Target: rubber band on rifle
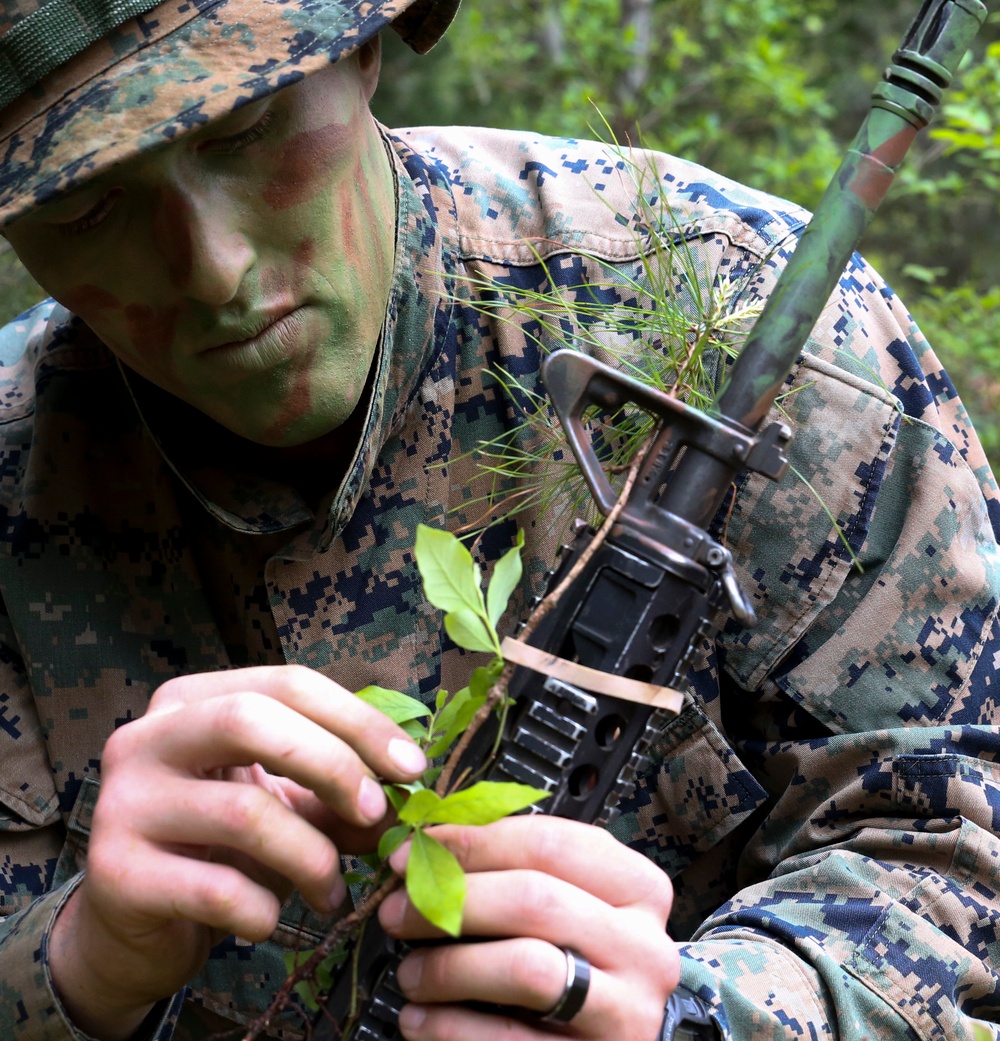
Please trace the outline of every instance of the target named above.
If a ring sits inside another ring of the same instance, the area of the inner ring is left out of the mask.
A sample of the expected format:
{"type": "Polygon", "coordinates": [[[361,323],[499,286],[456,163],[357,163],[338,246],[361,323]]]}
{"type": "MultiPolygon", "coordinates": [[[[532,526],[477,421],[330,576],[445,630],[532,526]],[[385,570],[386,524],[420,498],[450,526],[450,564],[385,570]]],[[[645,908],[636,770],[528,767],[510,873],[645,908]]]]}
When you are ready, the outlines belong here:
{"type": "Polygon", "coordinates": [[[507,636],[501,643],[501,653],[505,661],[513,663],[593,693],[605,695],[677,713],[681,710],[684,694],[678,690],[607,673],[571,662],[507,636]]]}

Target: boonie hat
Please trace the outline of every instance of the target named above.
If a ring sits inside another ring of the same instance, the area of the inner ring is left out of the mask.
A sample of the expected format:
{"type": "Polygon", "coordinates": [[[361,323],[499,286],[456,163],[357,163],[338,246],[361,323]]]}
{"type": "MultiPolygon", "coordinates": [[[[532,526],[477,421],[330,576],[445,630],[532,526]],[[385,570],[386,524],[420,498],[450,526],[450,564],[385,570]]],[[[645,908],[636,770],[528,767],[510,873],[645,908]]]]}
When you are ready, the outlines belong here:
{"type": "Polygon", "coordinates": [[[118,162],[177,137],[301,79],[309,73],[350,54],[390,23],[416,52],[426,52],[440,37],[457,11],[458,0],[92,0],[2,0],[0,16],[0,227],[118,162]]]}

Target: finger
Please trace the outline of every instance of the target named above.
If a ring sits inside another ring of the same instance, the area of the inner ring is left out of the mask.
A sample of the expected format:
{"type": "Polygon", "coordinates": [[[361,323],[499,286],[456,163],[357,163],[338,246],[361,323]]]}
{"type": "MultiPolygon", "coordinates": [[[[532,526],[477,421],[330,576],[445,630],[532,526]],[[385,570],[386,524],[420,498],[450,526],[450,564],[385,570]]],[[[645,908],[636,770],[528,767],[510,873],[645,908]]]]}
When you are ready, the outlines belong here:
{"type": "Polygon", "coordinates": [[[126,843],[106,841],[88,853],[88,880],[103,893],[104,901],[112,901],[121,928],[142,927],[142,919],[161,921],[187,920],[210,927],[225,935],[235,935],[254,942],[266,940],[277,926],[281,902],[274,893],[231,866],[199,860],[151,846],[137,848],[134,838],[126,843]]]}
{"type": "MultiPolygon", "coordinates": [[[[399,966],[397,978],[407,999],[422,1006],[427,1020],[412,1031],[404,1031],[407,1037],[460,1037],[480,1039],[486,1037],[550,1037],[553,1028],[538,1021],[563,999],[567,985],[567,956],[564,950],[550,944],[532,940],[512,940],[489,943],[422,948],[408,955],[399,966]],[[475,1021],[464,1020],[467,1009],[448,1007],[461,1002],[479,1002],[504,1006],[493,1013],[488,1009],[476,1009],[475,1015],[484,1017],[475,1021]]],[[[618,976],[591,967],[589,983],[581,1008],[556,1032],[582,1038],[656,1038],[666,1000],[678,980],[670,965],[662,972],[655,965],[652,972],[618,976]]]]}
{"type": "Polygon", "coordinates": [[[310,719],[324,729],[348,741],[377,774],[392,780],[409,780],[423,772],[427,764],[422,752],[406,733],[385,715],[319,672],[300,666],[259,667],[177,677],[162,685],[155,694],[149,712],[169,710],[192,705],[211,697],[252,691],[281,703],[310,719]]]}
{"type": "Polygon", "coordinates": [[[280,792],[280,797],[301,817],[322,833],[328,836],[343,853],[358,854],[374,852],[382,833],[396,821],[394,813],[388,813],[384,819],[369,827],[358,827],[347,822],[334,812],[311,791],[286,778],[268,774],[268,789],[280,792]]]}
{"type": "MultiPolygon", "coordinates": [[[[533,870],[562,880],[593,895],[606,904],[617,907],[644,906],[665,921],[671,909],[673,894],[669,876],[647,858],[619,842],[603,829],[556,817],[542,816],[513,816],[486,826],[464,827],[446,825],[433,828],[432,835],[449,848],[467,873],[512,869],[533,870]]],[[[410,847],[406,845],[393,855],[390,862],[394,870],[403,874],[410,847]]]]}
{"type": "MultiPolygon", "coordinates": [[[[399,965],[397,977],[405,996],[411,1001],[437,1003],[471,1001],[487,1002],[525,1008],[543,1014],[554,1007],[562,995],[567,980],[567,961],[563,950],[546,942],[530,939],[514,939],[486,943],[445,945],[418,949],[407,956],[399,965]]],[[[595,973],[591,978],[591,990],[597,990],[595,973]]],[[[589,989],[587,1001],[592,1000],[589,989]]]]}
{"type": "MultiPolygon", "coordinates": [[[[499,872],[482,872],[466,876],[466,895],[462,921],[463,936],[532,937],[558,946],[567,945],[581,951],[598,967],[611,968],[617,964],[624,950],[630,950],[632,957],[652,957],[667,944],[664,921],[642,910],[615,908],[589,893],[559,879],[533,871],[514,870],[499,872]]],[[[379,921],[390,935],[410,940],[438,939],[444,934],[424,919],[404,891],[399,890],[386,898],[379,910],[379,921]]]]}
{"type": "Polygon", "coordinates": [[[216,696],[184,707],[182,727],[176,724],[174,712],[153,718],[143,728],[121,727],[109,742],[112,765],[118,761],[118,751],[141,740],[146,746],[140,751],[189,774],[208,776],[219,770],[258,762],[271,772],[285,775],[313,791],[332,809],[355,824],[365,826],[381,819],[388,808],[382,788],[361,756],[344,740],[282,703],[255,691],[216,696]]]}
{"type": "MultiPolygon", "coordinates": [[[[328,911],[338,907],[343,894],[338,851],[333,842],[300,817],[271,792],[254,784],[178,779],[170,781],[167,798],[149,802],[143,809],[143,834],[153,842],[210,848],[221,846],[239,852],[292,884],[317,910],[328,911]]],[[[257,872],[256,881],[263,881],[267,876],[257,872]]]]}
{"type": "Polygon", "coordinates": [[[499,1041],[552,1041],[553,1034],[541,1024],[535,1024],[515,1016],[493,1015],[460,1006],[409,1005],[403,1007],[399,1016],[399,1023],[403,1037],[409,1041],[499,1041]]]}

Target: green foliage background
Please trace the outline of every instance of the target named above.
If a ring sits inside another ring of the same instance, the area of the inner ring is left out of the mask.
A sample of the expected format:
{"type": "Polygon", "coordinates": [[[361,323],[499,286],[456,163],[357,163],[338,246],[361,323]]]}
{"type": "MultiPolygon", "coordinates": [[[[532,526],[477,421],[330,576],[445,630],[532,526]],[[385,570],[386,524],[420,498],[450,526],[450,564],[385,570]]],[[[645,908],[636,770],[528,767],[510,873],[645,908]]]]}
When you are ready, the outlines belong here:
{"type": "MultiPolygon", "coordinates": [[[[620,142],[637,141],[693,159],[744,182],[813,206],[866,112],[869,92],[918,8],[919,0],[588,0],[463,0],[461,13],[441,44],[429,56],[415,57],[389,32],[376,110],[388,125],[439,124],[488,125],[588,137],[605,118],[620,142]]],[[[1000,461],[1000,166],[1000,11],[992,15],[933,129],[921,138],[864,243],[864,251],[905,299],[957,382],[996,468],[1000,461]]],[[[38,296],[8,253],[0,256],[1,318],[12,317],[38,296]]]]}

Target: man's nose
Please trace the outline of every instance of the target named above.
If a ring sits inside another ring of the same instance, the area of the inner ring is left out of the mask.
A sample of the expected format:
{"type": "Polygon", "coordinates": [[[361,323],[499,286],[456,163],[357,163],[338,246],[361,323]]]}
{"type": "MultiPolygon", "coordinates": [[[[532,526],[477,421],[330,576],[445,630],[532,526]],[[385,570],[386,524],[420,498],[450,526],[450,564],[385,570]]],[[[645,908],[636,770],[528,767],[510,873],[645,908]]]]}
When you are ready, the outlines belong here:
{"type": "Polygon", "coordinates": [[[230,197],[219,198],[217,192],[170,189],[166,192],[171,196],[161,208],[162,218],[157,236],[173,287],[186,297],[211,306],[224,306],[236,296],[245,277],[257,261],[256,251],[240,220],[240,209],[230,197]]]}

